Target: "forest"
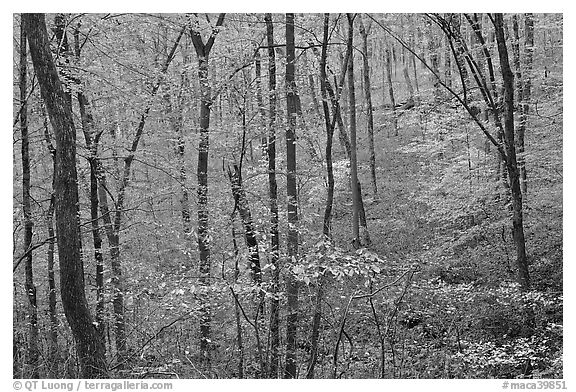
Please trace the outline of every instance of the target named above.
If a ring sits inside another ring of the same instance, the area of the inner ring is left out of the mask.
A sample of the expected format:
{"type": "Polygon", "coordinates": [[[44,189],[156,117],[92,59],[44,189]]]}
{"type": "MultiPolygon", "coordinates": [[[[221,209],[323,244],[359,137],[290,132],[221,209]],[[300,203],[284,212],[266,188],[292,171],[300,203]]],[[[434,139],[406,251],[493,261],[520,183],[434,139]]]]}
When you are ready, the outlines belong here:
{"type": "Polygon", "coordinates": [[[339,13],[33,14],[13,14],[13,288],[13,377],[19,379],[223,379],[418,379],[563,379],[563,14],[440,13],[404,14],[339,13]]]}

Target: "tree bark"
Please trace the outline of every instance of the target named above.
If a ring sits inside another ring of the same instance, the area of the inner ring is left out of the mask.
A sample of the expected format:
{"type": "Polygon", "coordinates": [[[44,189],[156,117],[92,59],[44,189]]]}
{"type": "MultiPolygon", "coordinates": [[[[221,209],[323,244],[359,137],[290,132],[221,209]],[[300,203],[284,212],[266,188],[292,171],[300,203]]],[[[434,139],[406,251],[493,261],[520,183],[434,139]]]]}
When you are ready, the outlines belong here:
{"type": "MultiPolygon", "coordinates": [[[[352,241],[353,245],[356,249],[362,246],[359,227],[359,220],[360,208],[358,182],[357,161],[356,132],[356,105],[354,75],[354,67],[353,54],[352,54],[347,66],[348,82],[349,116],[351,150],[350,163],[352,200],[353,204],[352,209],[352,233],[353,237],[352,241]]],[[[347,14],[349,32],[348,30],[347,48],[351,51],[353,47],[353,22],[356,14],[347,14]]]]}
{"type": "Polygon", "coordinates": [[[20,75],[19,84],[20,102],[21,106],[20,111],[21,145],[22,173],[22,203],[24,218],[24,252],[27,254],[25,260],[25,285],[28,302],[28,350],[27,361],[28,371],[25,376],[31,378],[39,378],[40,374],[39,369],[38,324],[36,287],[34,284],[33,273],[33,252],[29,250],[32,244],[33,228],[31,205],[30,183],[31,179],[28,128],[27,81],[27,36],[23,20],[20,27],[20,75]]]}
{"type": "Polygon", "coordinates": [[[249,267],[252,272],[252,278],[257,285],[261,285],[262,281],[262,274],[259,254],[258,243],[254,229],[254,226],[250,209],[244,188],[243,187],[241,173],[238,166],[234,164],[234,172],[228,168],[228,175],[231,182],[232,193],[235,201],[235,209],[237,209],[241,218],[244,227],[245,235],[245,240],[249,255],[249,267]]]}
{"type": "Polygon", "coordinates": [[[504,130],[506,153],[507,157],[506,162],[511,191],[513,235],[517,255],[517,279],[522,290],[527,291],[530,287],[530,281],[528,267],[528,261],[526,253],[523,223],[523,215],[522,194],[520,186],[520,179],[516,156],[516,147],[514,139],[515,135],[514,122],[514,77],[509,62],[508,52],[504,35],[503,20],[502,14],[496,13],[493,18],[504,86],[504,130]]]}
{"type": "Polygon", "coordinates": [[[274,45],[274,34],[272,16],[270,13],[266,13],[264,18],[266,25],[266,32],[268,48],[268,66],[269,82],[268,84],[269,104],[268,141],[267,148],[270,215],[270,231],[271,243],[270,262],[272,266],[272,296],[270,308],[270,335],[271,337],[270,350],[269,378],[278,378],[279,360],[279,347],[280,343],[279,326],[279,300],[278,296],[279,286],[279,246],[277,189],[276,172],[276,135],[275,131],[276,123],[276,63],[274,45]]]}
{"type": "Polygon", "coordinates": [[[56,197],[55,208],[60,274],[62,302],[65,314],[75,340],[83,378],[106,378],[107,373],[103,342],[93,324],[85,294],[83,266],[80,245],[80,229],[77,216],[79,199],[78,192],[76,162],[76,133],[72,115],[68,104],[52,58],[44,15],[40,14],[23,14],[23,20],[29,41],[31,55],[43,98],[55,133],[56,151],[55,193],[56,197]]]}
{"type": "Polygon", "coordinates": [[[396,109],[396,105],[392,80],[392,73],[391,54],[390,49],[387,47],[385,51],[386,62],[385,69],[388,86],[388,90],[392,113],[392,122],[395,136],[398,136],[398,129],[396,109]]]}
{"type": "MultiPolygon", "coordinates": [[[[360,24],[360,33],[362,37],[363,66],[364,86],[364,90],[367,107],[367,126],[369,146],[369,152],[370,156],[369,159],[371,178],[372,191],[375,197],[377,196],[378,192],[377,188],[376,169],[375,155],[374,136],[374,129],[373,108],[371,92],[370,69],[368,59],[368,33],[360,16],[359,18],[360,24]]],[[[406,67],[405,66],[404,68],[406,77],[407,73],[406,67]]],[[[413,96],[413,91],[410,95],[413,96]]]]}
{"type": "MultiPolygon", "coordinates": [[[[288,255],[291,264],[298,263],[298,218],[297,209],[298,205],[296,177],[296,135],[297,103],[295,75],[295,60],[294,14],[286,13],[286,75],[287,109],[286,148],[287,174],[287,199],[288,221],[288,239],[287,243],[288,255]]],[[[286,357],[284,378],[296,378],[297,349],[296,344],[297,339],[298,303],[298,284],[291,272],[287,272],[287,313],[286,336],[286,357]]]]}
{"type": "MultiPolygon", "coordinates": [[[[98,165],[100,165],[97,152],[99,136],[95,134],[93,117],[89,102],[84,92],[84,87],[78,80],[78,87],[77,98],[79,105],[83,133],[85,138],[86,146],[89,152],[88,161],[90,169],[90,208],[92,233],[96,266],[96,308],[95,317],[96,327],[101,336],[102,340],[105,341],[105,306],[104,293],[105,289],[104,280],[104,264],[102,248],[102,241],[99,224],[99,217],[98,176],[98,165]]],[[[79,23],[74,32],[74,47],[76,60],[79,61],[81,52],[79,36],[79,23]]]]}
{"type": "MultiPolygon", "coordinates": [[[[334,126],[331,121],[330,116],[326,86],[328,82],[326,72],[326,67],[328,40],[329,22],[330,17],[328,13],[324,14],[322,49],[320,60],[320,85],[327,140],[326,141],[326,162],[328,182],[327,196],[326,200],[324,217],[323,230],[324,241],[328,243],[332,241],[331,232],[331,224],[334,190],[334,180],[332,158],[332,144],[333,140],[334,126]]],[[[306,377],[308,379],[313,379],[315,375],[315,367],[317,360],[319,335],[322,312],[322,302],[324,294],[323,290],[324,280],[324,272],[325,268],[319,268],[319,276],[316,283],[316,298],[312,323],[311,340],[311,350],[306,377]]]]}
{"type": "MultiPolygon", "coordinates": [[[[518,90],[521,95],[519,102],[520,112],[518,130],[517,148],[519,155],[519,166],[522,195],[527,196],[527,175],[526,164],[524,156],[525,147],[524,142],[527,120],[530,108],[532,71],[534,46],[534,23],[533,14],[527,13],[525,16],[525,26],[524,59],[525,71],[521,82],[518,86],[518,90]]],[[[517,17],[514,15],[515,27],[515,33],[516,45],[519,45],[519,38],[517,32],[518,28],[517,23],[517,17]]],[[[522,65],[518,60],[517,68],[518,73],[522,65]]]]}
{"type": "Polygon", "coordinates": [[[200,277],[199,282],[202,287],[202,302],[201,306],[200,327],[201,338],[200,343],[200,354],[204,365],[207,369],[211,368],[210,340],[211,336],[211,311],[207,294],[208,287],[211,283],[211,272],[208,203],[208,162],[210,113],[212,101],[210,84],[208,79],[209,73],[209,55],[218,31],[218,27],[223,25],[225,14],[221,13],[215,27],[205,45],[199,31],[192,26],[190,30],[191,37],[198,59],[198,75],[200,83],[200,137],[198,152],[197,177],[198,189],[198,206],[197,210],[198,220],[198,240],[200,264],[200,277]]]}
{"type": "Polygon", "coordinates": [[[49,120],[45,112],[44,105],[41,104],[45,140],[52,160],[53,171],[52,178],[52,188],[49,206],[45,218],[46,222],[48,239],[47,262],[48,298],[49,327],[48,338],[48,372],[47,376],[50,378],[59,378],[59,374],[60,358],[58,344],[58,320],[56,306],[56,286],[54,268],[54,258],[55,242],[54,219],[55,200],[54,185],[54,173],[56,172],[55,163],[55,149],[53,146],[49,132],[48,125],[49,120]]]}

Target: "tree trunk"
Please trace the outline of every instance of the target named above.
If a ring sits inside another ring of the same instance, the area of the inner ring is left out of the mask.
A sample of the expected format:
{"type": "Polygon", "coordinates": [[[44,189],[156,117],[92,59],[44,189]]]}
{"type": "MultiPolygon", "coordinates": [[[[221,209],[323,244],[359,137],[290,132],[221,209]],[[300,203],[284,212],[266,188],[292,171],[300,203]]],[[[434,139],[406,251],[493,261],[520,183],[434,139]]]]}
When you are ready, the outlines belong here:
{"type": "MultiPolygon", "coordinates": [[[[94,122],[89,102],[84,92],[82,84],[78,81],[78,87],[77,98],[79,105],[83,133],[85,138],[86,146],[89,152],[88,160],[90,169],[90,206],[91,222],[94,250],[94,254],[96,265],[96,308],[95,317],[96,327],[101,336],[102,340],[105,341],[105,306],[104,293],[105,289],[104,282],[104,265],[102,249],[102,240],[98,221],[99,217],[98,176],[98,166],[100,163],[97,155],[98,137],[94,131],[94,122]]],[[[80,57],[81,49],[79,37],[79,24],[74,31],[74,45],[76,60],[79,61],[80,57]]]]}
{"type": "MultiPolygon", "coordinates": [[[[251,212],[243,185],[240,170],[238,166],[234,164],[234,172],[228,168],[228,175],[231,182],[231,186],[235,204],[235,210],[237,209],[240,215],[244,227],[245,235],[245,240],[249,256],[249,267],[252,272],[252,277],[255,283],[260,286],[262,282],[262,274],[259,254],[258,243],[254,229],[251,212]]],[[[262,290],[261,295],[265,294],[262,290]]]]}
{"type": "Polygon", "coordinates": [[[522,194],[520,186],[520,178],[517,164],[516,153],[516,148],[514,138],[514,76],[510,67],[507,48],[504,35],[503,20],[502,14],[494,14],[494,24],[504,86],[504,125],[505,143],[507,159],[506,161],[511,193],[512,209],[513,237],[517,252],[517,263],[518,275],[517,279],[522,290],[527,291],[530,287],[530,283],[523,225],[523,215],[522,194]]]}
{"type": "MultiPolygon", "coordinates": [[[[352,207],[352,236],[353,234],[352,244],[356,249],[362,246],[361,242],[359,226],[359,219],[360,209],[358,183],[357,160],[356,135],[356,105],[354,75],[354,66],[353,55],[351,52],[351,57],[347,65],[348,87],[349,111],[350,140],[351,144],[350,168],[351,176],[351,185],[353,206],[352,207]]],[[[356,15],[351,14],[347,14],[348,22],[348,30],[347,48],[351,51],[353,47],[353,22],[356,15]]]]}
{"type": "Polygon", "coordinates": [[[261,152],[264,159],[266,156],[267,144],[266,125],[266,112],[263,100],[262,87],[261,62],[260,50],[257,49],[255,59],[255,68],[256,96],[256,100],[258,108],[258,112],[261,120],[261,129],[262,129],[260,137],[261,141],[261,152]]]}
{"type": "Polygon", "coordinates": [[[28,128],[27,81],[27,38],[24,23],[22,20],[20,30],[20,75],[19,86],[21,108],[20,109],[21,147],[22,169],[22,199],[24,219],[24,251],[26,255],[25,262],[25,285],[28,302],[28,322],[29,332],[27,361],[28,371],[24,374],[28,378],[39,378],[39,356],[40,354],[38,344],[38,323],[36,289],[33,278],[33,253],[31,249],[33,233],[33,225],[31,207],[30,180],[31,180],[28,128]]]}
{"type": "MultiPolygon", "coordinates": [[[[286,148],[287,176],[287,199],[288,221],[288,238],[287,243],[289,262],[293,264],[298,262],[298,217],[297,210],[298,206],[296,176],[296,135],[297,103],[295,75],[295,60],[294,14],[286,13],[286,75],[287,109],[286,148]]],[[[297,349],[296,344],[297,339],[298,303],[298,284],[291,272],[287,272],[287,313],[286,336],[286,357],[284,378],[296,378],[297,349]]]]}
{"type": "MultiPolygon", "coordinates": [[[[324,215],[323,232],[325,242],[331,242],[331,224],[334,190],[334,180],[332,158],[332,144],[333,140],[334,126],[331,121],[330,116],[326,86],[328,82],[326,72],[326,67],[328,40],[329,22],[330,17],[328,13],[324,15],[322,48],[320,62],[320,83],[322,103],[327,138],[326,143],[326,162],[328,182],[327,196],[324,215]]],[[[324,278],[324,272],[325,268],[319,268],[319,276],[316,283],[316,298],[312,325],[311,338],[311,350],[306,377],[313,380],[315,373],[315,367],[317,360],[319,334],[322,312],[322,307],[324,278]]]]}
{"type": "Polygon", "coordinates": [[[392,115],[392,122],[395,136],[398,136],[398,129],[396,109],[396,105],[392,80],[392,73],[391,54],[390,50],[387,46],[385,53],[386,61],[385,69],[388,86],[388,91],[391,105],[392,115]]]}
{"type": "Polygon", "coordinates": [[[216,26],[205,45],[198,30],[191,28],[191,36],[198,59],[198,75],[200,83],[200,96],[201,100],[199,121],[200,127],[200,136],[198,152],[197,177],[198,189],[198,205],[197,209],[198,223],[198,241],[200,261],[199,265],[200,275],[199,283],[202,288],[202,297],[200,316],[200,354],[204,365],[208,371],[211,367],[210,341],[211,337],[211,312],[207,290],[211,282],[210,242],[208,215],[208,164],[209,142],[210,108],[212,103],[210,83],[208,79],[209,71],[209,55],[219,27],[223,24],[225,14],[220,14],[216,26]]]}
{"type": "Polygon", "coordinates": [[[56,172],[55,163],[55,149],[53,146],[49,132],[48,125],[49,120],[45,112],[44,104],[40,104],[43,118],[44,133],[45,139],[52,161],[53,170],[52,181],[52,187],[49,207],[46,214],[46,222],[48,239],[47,262],[48,298],[49,327],[48,338],[48,372],[47,376],[50,378],[60,378],[59,372],[60,360],[58,344],[58,318],[56,308],[56,286],[54,268],[54,256],[55,242],[54,219],[55,200],[54,187],[54,173],[56,172]]]}
{"type": "MultiPolygon", "coordinates": [[[[362,38],[362,42],[364,78],[364,90],[367,107],[367,124],[369,147],[370,159],[369,157],[372,190],[375,197],[377,196],[376,163],[375,160],[374,131],[373,108],[371,93],[370,70],[368,60],[368,32],[365,28],[362,20],[360,17],[360,31],[362,38]]],[[[407,75],[406,67],[404,67],[405,75],[407,75]]],[[[412,91],[411,96],[414,95],[412,91]]]]}
{"type": "Polygon", "coordinates": [[[272,266],[272,294],[270,316],[270,334],[271,338],[270,347],[270,355],[269,378],[278,378],[279,360],[279,347],[280,343],[279,328],[279,299],[277,295],[279,288],[279,244],[278,221],[277,186],[276,175],[276,136],[275,132],[276,122],[276,64],[274,44],[274,36],[272,16],[269,12],[265,16],[267,42],[268,46],[269,100],[268,146],[267,144],[268,168],[269,198],[270,208],[270,231],[271,243],[270,262],[272,266]]]}
{"type": "Polygon", "coordinates": [[[72,115],[68,104],[52,58],[45,21],[43,14],[24,14],[23,19],[29,42],[31,55],[43,98],[54,130],[56,139],[55,208],[62,302],[65,314],[76,342],[82,378],[106,378],[107,373],[103,342],[92,322],[84,289],[84,276],[80,245],[80,229],[77,216],[79,203],[76,163],[76,133],[72,115]]]}

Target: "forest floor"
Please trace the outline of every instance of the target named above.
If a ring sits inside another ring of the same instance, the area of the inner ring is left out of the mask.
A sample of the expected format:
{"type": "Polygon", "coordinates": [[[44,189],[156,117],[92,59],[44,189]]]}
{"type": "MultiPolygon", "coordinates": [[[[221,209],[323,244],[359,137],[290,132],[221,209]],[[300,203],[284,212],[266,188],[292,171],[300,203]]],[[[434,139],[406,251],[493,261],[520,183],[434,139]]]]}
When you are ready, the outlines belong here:
{"type": "MultiPolygon", "coordinates": [[[[369,176],[368,153],[359,152],[360,173],[369,232],[373,243],[369,246],[397,272],[416,264],[421,268],[414,276],[411,289],[403,299],[406,304],[395,313],[383,311],[383,318],[388,326],[397,318],[404,328],[390,343],[387,366],[392,377],[460,377],[464,374],[480,377],[515,377],[520,373],[551,377],[561,374],[562,319],[562,190],[561,155],[551,156],[547,152],[562,144],[561,118],[552,121],[541,113],[555,113],[552,104],[531,119],[531,127],[526,139],[530,194],[525,199],[525,229],[530,257],[533,289],[527,300],[515,285],[515,251],[512,243],[509,217],[501,201],[494,197],[493,154],[483,152],[483,135],[466,119],[454,126],[448,126],[440,142],[433,128],[425,135],[418,112],[409,113],[400,122],[398,136],[387,135],[383,129],[375,133],[378,197],[373,197],[369,176]],[[519,298],[529,302],[536,313],[536,333],[528,337],[523,330],[522,310],[518,307],[519,298]],[[440,155],[433,147],[439,143],[445,147],[440,155]],[[462,150],[464,139],[469,146],[462,150]]],[[[334,231],[336,243],[349,244],[350,194],[336,193],[334,231]]],[[[372,343],[377,344],[376,333],[365,329],[360,333],[373,334],[372,343]]],[[[359,140],[359,145],[368,145],[367,140],[359,140]]],[[[383,121],[380,113],[375,122],[383,121]]],[[[373,330],[373,323],[364,327],[373,330]]]]}

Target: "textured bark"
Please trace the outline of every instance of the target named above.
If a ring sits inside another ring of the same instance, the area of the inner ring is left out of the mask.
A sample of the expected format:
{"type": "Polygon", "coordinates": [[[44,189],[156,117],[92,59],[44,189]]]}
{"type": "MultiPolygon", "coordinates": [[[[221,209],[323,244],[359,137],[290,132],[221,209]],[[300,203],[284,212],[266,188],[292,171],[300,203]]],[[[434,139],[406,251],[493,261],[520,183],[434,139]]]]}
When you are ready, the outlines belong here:
{"type": "Polygon", "coordinates": [[[506,154],[507,156],[506,163],[511,192],[513,236],[516,249],[518,275],[517,279],[522,290],[529,290],[530,286],[530,281],[528,267],[528,263],[525,246],[525,241],[523,223],[523,215],[522,194],[520,186],[520,177],[517,164],[516,153],[514,121],[514,77],[509,62],[508,52],[504,35],[503,20],[502,14],[494,14],[494,22],[504,88],[504,127],[506,154]]]}
{"type": "Polygon", "coordinates": [[[77,216],[78,196],[76,161],[76,133],[72,113],[68,104],[52,58],[45,21],[44,14],[24,14],[23,20],[28,36],[31,55],[43,98],[54,130],[56,142],[55,201],[55,209],[60,272],[61,294],[64,311],[76,342],[76,347],[83,378],[105,378],[107,374],[103,342],[93,325],[84,290],[84,276],[80,242],[80,229],[77,216]]]}
{"type": "Polygon", "coordinates": [[[20,28],[20,63],[19,88],[21,108],[20,111],[21,147],[22,171],[22,205],[24,217],[24,251],[26,255],[25,262],[25,286],[28,302],[28,327],[29,331],[28,336],[27,371],[24,375],[29,378],[39,378],[39,356],[40,354],[38,344],[38,323],[36,289],[33,276],[33,253],[30,249],[32,244],[33,228],[31,205],[30,183],[31,179],[28,127],[27,84],[27,37],[23,21],[20,28]]]}
{"type": "Polygon", "coordinates": [[[276,122],[276,63],[274,45],[274,35],[272,15],[268,13],[265,14],[266,32],[268,48],[268,67],[269,81],[268,85],[269,99],[268,145],[267,146],[268,168],[269,197],[270,209],[270,231],[271,243],[270,262],[273,267],[272,276],[272,296],[270,308],[270,351],[269,378],[277,378],[279,366],[279,347],[280,343],[279,330],[279,300],[277,296],[279,289],[279,244],[278,221],[277,187],[276,174],[276,136],[275,132],[276,122]]]}
{"type": "MultiPolygon", "coordinates": [[[[371,92],[370,69],[368,59],[368,32],[364,26],[362,19],[359,16],[360,26],[360,33],[362,37],[363,66],[364,86],[364,91],[367,108],[367,125],[369,148],[369,159],[372,190],[375,197],[378,192],[377,188],[376,167],[374,137],[374,129],[373,108],[371,92]]],[[[407,76],[407,70],[404,66],[405,76],[407,76]]],[[[413,92],[411,92],[410,96],[413,96],[413,92]]],[[[412,90],[411,83],[410,85],[410,90],[412,90]]]]}
{"type": "MultiPolygon", "coordinates": [[[[298,204],[296,178],[296,135],[297,103],[295,73],[295,60],[294,14],[287,13],[286,18],[286,75],[287,109],[286,148],[287,176],[287,199],[288,221],[288,238],[287,242],[288,254],[291,263],[296,263],[298,259],[298,217],[297,210],[298,204]]],[[[294,276],[288,271],[287,276],[287,313],[286,336],[286,356],[284,378],[296,378],[297,349],[296,344],[297,339],[298,303],[298,286],[294,276]]]]}
{"type": "Polygon", "coordinates": [[[225,14],[220,14],[214,30],[213,30],[205,45],[202,39],[200,32],[192,26],[190,30],[191,39],[195,48],[198,60],[198,75],[200,83],[200,136],[198,152],[197,177],[198,189],[198,205],[197,209],[198,223],[198,241],[200,264],[199,262],[200,277],[199,282],[203,289],[201,295],[203,296],[201,305],[200,326],[201,337],[200,342],[200,353],[203,364],[207,370],[211,368],[210,340],[211,336],[211,311],[207,294],[208,287],[211,283],[211,269],[209,235],[208,196],[208,166],[210,113],[212,101],[210,84],[208,79],[209,73],[208,61],[210,52],[218,31],[218,27],[223,25],[225,14]]]}

